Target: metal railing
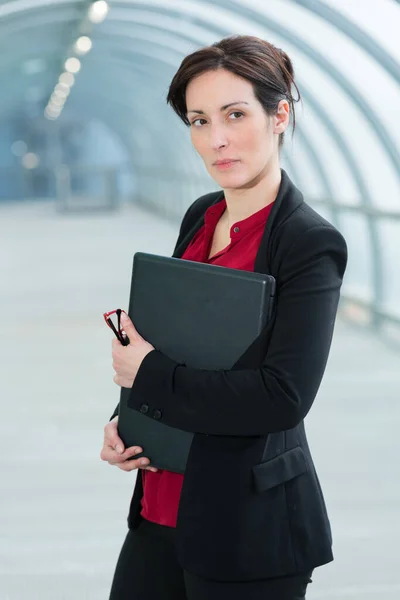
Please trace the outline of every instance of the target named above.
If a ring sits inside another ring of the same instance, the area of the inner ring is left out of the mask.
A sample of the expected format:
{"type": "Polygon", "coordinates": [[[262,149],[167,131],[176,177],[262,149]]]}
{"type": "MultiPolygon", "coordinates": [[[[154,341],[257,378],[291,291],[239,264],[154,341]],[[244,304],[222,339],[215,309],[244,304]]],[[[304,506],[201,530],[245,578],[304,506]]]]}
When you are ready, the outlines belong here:
{"type": "Polygon", "coordinates": [[[55,167],[38,167],[34,169],[21,169],[20,167],[0,168],[0,202],[39,200],[55,201],[56,210],[60,212],[108,211],[117,209],[121,200],[122,195],[118,181],[121,174],[129,170],[126,165],[116,167],[68,165],[62,165],[55,167]]]}
{"type": "MultiPolygon", "coordinates": [[[[121,191],[118,180],[122,172],[129,172],[134,178],[134,193],[128,196],[130,201],[168,220],[179,223],[185,211],[194,199],[206,193],[216,190],[216,183],[207,175],[185,175],[180,171],[135,164],[116,167],[62,166],[55,168],[38,168],[31,171],[18,169],[0,169],[0,176],[4,186],[14,190],[14,200],[45,199],[55,201],[56,210],[61,213],[89,211],[116,211],[121,204],[121,191]]],[[[340,313],[345,317],[356,323],[373,328],[377,334],[400,343],[400,312],[395,314],[384,307],[384,293],[372,294],[370,299],[355,295],[351,287],[351,280],[347,283],[345,278],[341,296],[340,313]]],[[[369,224],[369,232],[372,225],[378,230],[381,222],[385,221],[399,225],[399,249],[400,247],[400,212],[385,210],[365,205],[342,204],[331,198],[308,198],[307,200],[316,210],[320,207],[327,211],[334,211],[339,217],[343,215],[361,215],[369,224]]],[[[376,268],[383,262],[382,249],[378,246],[379,256],[367,257],[371,262],[371,285],[375,287],[382,278],[382,272],[376,278],[376,268]]],[[[391,283],[385,281],[386,287],[391,283]]],[[[2,192],[0,186],[0,202],[2,192]]]]}

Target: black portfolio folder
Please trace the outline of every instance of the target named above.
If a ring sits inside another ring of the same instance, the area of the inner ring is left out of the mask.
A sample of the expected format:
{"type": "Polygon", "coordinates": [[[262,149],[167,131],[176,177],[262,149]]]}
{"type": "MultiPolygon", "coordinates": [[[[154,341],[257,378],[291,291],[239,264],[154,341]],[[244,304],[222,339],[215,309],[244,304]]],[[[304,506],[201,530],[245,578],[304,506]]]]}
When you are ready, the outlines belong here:
{"type": "MultiPolygon", "coordinates": [[[[272,276],[181,259],[136,252],[134,258],[128,314],[140,334],[157,349],[169,357],[190,367],[215,370],[230,369],[261,332],[268,322],[272,311],[275,291],[275,280],[272,276]]],[[[180,473],[184,473],[193,433],[170,427],[162,422],[129,407],[128,401],[132,389],[121,388],[118,425],[119,434],[126,447],[137,445],[143,447],[143,453],[134,457],[146,456],[154,467],[180,473]]]]}

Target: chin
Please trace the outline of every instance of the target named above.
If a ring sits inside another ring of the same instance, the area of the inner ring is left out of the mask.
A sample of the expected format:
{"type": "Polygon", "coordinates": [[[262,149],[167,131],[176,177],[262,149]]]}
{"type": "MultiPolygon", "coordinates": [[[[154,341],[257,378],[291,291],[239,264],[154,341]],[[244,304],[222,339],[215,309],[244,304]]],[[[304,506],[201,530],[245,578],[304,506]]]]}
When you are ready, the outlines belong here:
{"type": "Polygon", "coordinates": [[[219,185],[223,188],[228,189],[242,189],[246,188],[250,185],[253,180],[254,179],[244,178],[243,175],[239,177],[229,176],[228,174],[224,177],[220,177],[216,180],[219,185]]]}

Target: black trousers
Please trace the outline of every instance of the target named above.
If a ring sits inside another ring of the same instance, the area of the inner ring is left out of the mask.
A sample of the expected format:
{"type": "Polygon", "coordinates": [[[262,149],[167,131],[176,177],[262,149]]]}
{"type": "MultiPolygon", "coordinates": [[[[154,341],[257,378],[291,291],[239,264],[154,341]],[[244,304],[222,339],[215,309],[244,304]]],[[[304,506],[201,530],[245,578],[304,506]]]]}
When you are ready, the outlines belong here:
{"type": "Polygon", "coordinates": [[[159,525],[142,518],[138,528],[128,531],[117,562],[109,600],[304,600],[307,586],[311,581],[312,571],[292,576],[246,582],[223,582],[204,579],[182,569],[177,561],[175,545],[175,528],[159,525]]]}

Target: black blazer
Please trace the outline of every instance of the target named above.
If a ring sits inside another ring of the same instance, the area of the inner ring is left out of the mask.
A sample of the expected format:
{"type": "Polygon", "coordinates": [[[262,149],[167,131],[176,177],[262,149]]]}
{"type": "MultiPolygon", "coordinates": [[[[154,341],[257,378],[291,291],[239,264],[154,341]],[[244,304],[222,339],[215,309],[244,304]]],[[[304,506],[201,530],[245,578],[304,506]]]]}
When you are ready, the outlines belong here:
{"type": "MultiPolygon", "coordinates": [[[[341,285],[347,262],[347,247],[343,236],[329,223],[304,202],[302,195],[282,168],[280,188],[265,229],[255,262],[255,271],[272,274],[277,280],[277,302],[274,317],[262,333],[231,370],[217,371],[194,369],[177,363],[157,350],[148,354],[140,367],[131,392],[130,403],[135,410],[147,405],[149,419],[157,409],[165,424],[195,433],[183,483],[177,523],[177,553],[182,568],[207,578],[236,581],[275,577],[306,571],[333,560],[331,530],[321,489],[307,442],[303,420],[310,409],[322,380],[331,344],[341,285]]],[[[184,216],[173,256],[180,257],[195,233],[201,226],[206,208],[222,199],[223,191],[203,195],[191,205],[184,216]]],[[[143,494],[142,473],[139,469],[128,518],[128,528],[136,529],[140,521],[140,500],[143,494]]]]}

